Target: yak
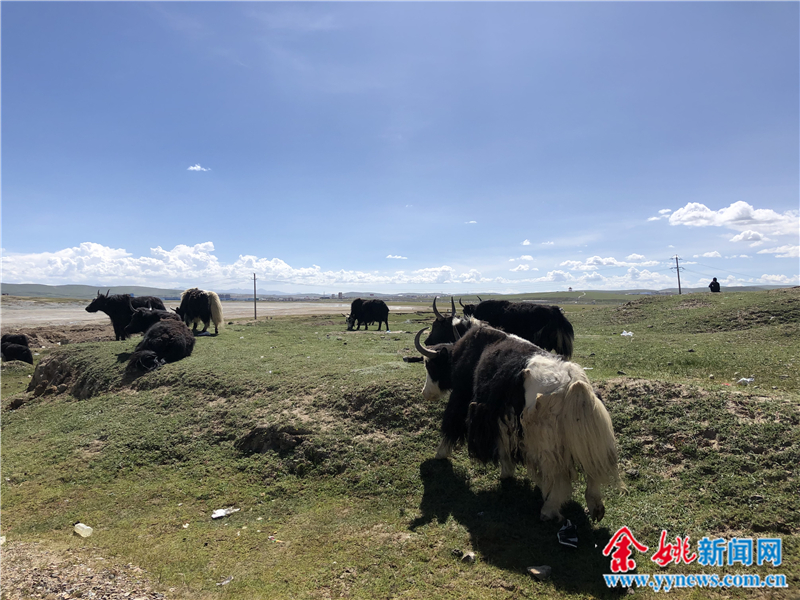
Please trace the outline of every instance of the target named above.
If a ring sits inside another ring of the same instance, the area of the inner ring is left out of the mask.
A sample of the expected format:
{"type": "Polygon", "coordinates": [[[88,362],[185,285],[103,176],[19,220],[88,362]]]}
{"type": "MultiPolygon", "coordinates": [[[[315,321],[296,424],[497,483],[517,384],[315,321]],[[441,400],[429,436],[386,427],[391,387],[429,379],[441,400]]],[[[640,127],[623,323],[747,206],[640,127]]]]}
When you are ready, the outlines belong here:
{"type": "Polygon", "coordinates": [[[464,319],[457,317],[453,298],[451,295],[451,314],[446,316],[441,314],[436,307],[437,296],[433,301],[433,311],[436,317],[434,322],[431,326],[431,332],[423,343],[427,346],[431,346],[444,343],[451,343],[455,342],[457,338],[465,334],[475,321],[471,317],[464,319]]]}
{"type": "Polygon", "coordinates": [[[29,342],[28,337],[24,334],[3,334],[0,338],[0,344],[8,344],[6,343],[21,345],[29,348],[29,342]]]}
{"type": "Polygon", "coordinates": [[[487,300],[480,303],[468,314],[466,306],[464,312],[466,319],[457,318],[454,304],[451,297],[452,314],[446,317],[437,312],[434,298],[434,309],[436,319],[431,328],[431,333],[425,341],[429,345],[456,341],[452,334],[456,330],[463,335],[470,326],[470,319],[476,319],[508,333],[517,335],[548,351],[552,350],[568,359],[571,358],[573,352],[574,330],[571,324],[558,306],[548,306],[522,302],[511,302],[503,300],[487,300]]]}
{"type": "Polygon", "coordinates": [[[187,326],[192,324],[192,332],[196,334],[198,322],[203,322],[204,327],[201,333],[206,333],[209,325],[213,320],[216,336],[223,321],[222,305],[216,292],[201,290],[197,288],[191,288],[184,291],[181,295],[181,304],[175,311],[187,326]]]}
{"type": "Polygon", "coordinates": [[[4,359],[9,360],[16,360],[28,363],[33,365],[33,356],[30,349],[27,345],[25,345],[4,341],[0,345],[0,350],[4,359]]]}
{"type": "Polygon", "coordinates": [[[195,342],[195,337],[186,324],[179,320],[166,319],[154,324],[146,330],[143,338],[129,359],[128,370],[133,371],[137,370],[150,371],[168,362],[174,362],[191,355],[195,342]]]}
{"type": "Polygon", "coordinates": [[[84,309],[89,313],[103,312],[108,315],[111,320],[117,340],[124,340],[128,338],[125,328],[130,322],[134,309],[144,307],[166,310],[162,301],[158,297],[148,296],[132,297],[128,294],[121,294],[109,295],[110,289],[104,296],[98,291],[97,297],[84,309]]]}
{"type": "Polygon", "coordinates": [[[375,299],[363,300],[359,298],[352,301],[350,314],[347,317],[347,330],[350,332],[357,323],[356,330],[359,330],[362,323],[364,324],[366,330],[368,330],[368,325],[377,322],[379,332],[383,323],[386,323],[386,330],[389,330],[388,320],[389,308],[383,300],[375,299]]]}
{"type": "Polygon", "coordinates": [[[617,451],[611,419],[603,404],[595,395],[582,367],[551,354],[523,339],[487,326],[473,327],[455,343],[425,348],[418,343],[424,328],[415,337],[415,346],[425,358],[426,382],[422,393],[425,400],[434,400],[450,389],[450,395],[442,421],[442,438],[436,457],[446,459],[458,443],[466,441],[470,456],[482,462],[500,462],[502,478],[513,476],[515,462],[524,462],[530,477],[540,486],[545,502],[540,515],[543,520],[554,518],[562,521],[561,506],[570,499],[577,466],[583,471],[587,483],[585,498],[591,518],[600,521],[605,512],[600,486],[618,482],[617,451]]]}
{"type": "Polygon", "coordinates": [[[154,324],[163,320],[172,320],[181,321],[181,317],[176,313],[164,310],[144,308],[138,308],[133,311],[130,322],[125,328],[125,332],[129,335],[135,333],[143,333],[154,324]]]}

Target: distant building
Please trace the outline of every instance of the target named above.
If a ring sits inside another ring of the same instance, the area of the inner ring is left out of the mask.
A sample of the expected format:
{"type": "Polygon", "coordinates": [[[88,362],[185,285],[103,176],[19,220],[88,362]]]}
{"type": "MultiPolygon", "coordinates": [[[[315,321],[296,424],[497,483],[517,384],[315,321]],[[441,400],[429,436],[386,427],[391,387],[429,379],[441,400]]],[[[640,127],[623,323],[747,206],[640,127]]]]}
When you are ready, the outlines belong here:
{"type": "Polygon", "coordinates": [[[343,299],[343,293],[341,292],[338,293],[338,298],[339,300],[343,299]]]}

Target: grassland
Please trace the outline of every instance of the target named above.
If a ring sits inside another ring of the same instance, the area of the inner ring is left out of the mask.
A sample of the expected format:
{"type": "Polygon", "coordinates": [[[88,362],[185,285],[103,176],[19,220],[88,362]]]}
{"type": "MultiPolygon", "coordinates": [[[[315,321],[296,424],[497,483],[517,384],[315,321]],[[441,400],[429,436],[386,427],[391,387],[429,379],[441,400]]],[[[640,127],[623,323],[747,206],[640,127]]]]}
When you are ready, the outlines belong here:
{"type": "MultiPolygon", "coordinates": [[[[124,376],[125,359],[138,340],[66,345],[41,358],[57,361],[67,384],[36,397],[23,391],[34,369],[13,364],[2,372],[2,532],[10,543],[36,541],[60,553],[84,547],[114,562],[139,565],[170,598],[573,598],[618,597],[602,583],[610,561],[600,552],[616,529],[626,525],[652,551],[637,555],[638,573],[781,573],[791,587],[774,595],[792,598],[800,584],[800,489],[797,466],[800,459],[800,291],[792,290],[618,299],[620,304],[564,305],[576,332],[574,360],[586,368],[611,414],[619,445],[624,487],[608,493],[606,518],[599,524],[589,523],[579,502],[570,503],[563,512],[578,527],[579,547],[575,551],[556,543],[558,525],[538,521],[542,498],[520,467],[515,481],[499,482],[497,467],[472,464],[462,449],[449,461],[433,460],[443,404],[422,401],[423,365],[401,360],[413,352],[413,334],[430,319],[413,313],[392,318],[392,332],[345,332],[341,319],[309,316],[233,322],[216,337],[199,338],[192,357],[132,380],[124,376]],[[778,537],[783,538],[783,565],[743,567],[658,566],[649,560],[663,528],[674,538],[778,537]],[[551,565],[552,579],[539,583],[525,573],[532,565],[551,565]],[[96,533],[86,540],[70,534],[76,520],[92,525],[96,533]],[[476,552],[477,562],[467,565],[453,555],[453,549],[476,552]],[[241,510],[223,519],[211,520],[212,510],[232,506],[241,510]]],[[[754,597],[755,590],[671,591],[677,597],[754,597]]],[[[576,486],[575,500],[582,500],[582,486],[576,486]]]]}

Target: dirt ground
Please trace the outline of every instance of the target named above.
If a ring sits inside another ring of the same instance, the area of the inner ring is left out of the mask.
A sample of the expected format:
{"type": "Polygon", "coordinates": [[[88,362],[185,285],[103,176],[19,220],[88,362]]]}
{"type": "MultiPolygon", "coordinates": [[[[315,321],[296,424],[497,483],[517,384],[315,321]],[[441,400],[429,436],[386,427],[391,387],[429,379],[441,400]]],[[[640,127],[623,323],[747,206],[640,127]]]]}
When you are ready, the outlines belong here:
{"type": "MultiPolygon", "coordinates": [[[[4,298],[0,304],[0,321],[3,333],[23,333],[28,336],[32,348],[49,348],[63,344],[114,340],[115,336],[109,318],[103,313],[89,313],[84,310],[89,301],[58,302],[19,298],[4,298]]],[[[350,303],[338,302],[325,303],[307,302],[259,302],[256,308],[256,317],[260,319],[288,315],[346,315],[349,311],[350,303]]],[[[254,317],[253,303],[244,302],[222,302],[225,323],[231,320],[250,319],[254,317]]],[[[390,312],[413,312],[418,307],[408,306],[390,306],[390,312]]],[[[179,302],[165,302],[166,309],[177,308],[179,302]]]]}

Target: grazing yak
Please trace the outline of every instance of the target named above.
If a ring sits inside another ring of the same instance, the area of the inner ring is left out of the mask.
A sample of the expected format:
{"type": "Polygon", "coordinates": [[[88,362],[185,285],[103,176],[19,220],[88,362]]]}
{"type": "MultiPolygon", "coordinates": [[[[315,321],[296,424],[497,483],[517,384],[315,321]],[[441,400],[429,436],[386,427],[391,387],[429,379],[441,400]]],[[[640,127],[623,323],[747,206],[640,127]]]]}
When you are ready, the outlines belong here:
{"type": "Polygon", "coordinates": [[[163,320],[170,320],[181,321],[181,317],[176,313],[164,310],[145,308],[138,308],[133,311],[130,322],[125,328],[125,332],[129,335],[135,333],[143,333],[153,325],[163,320]]]}
{"type": "Polygon", "coordinates": [[[174,362],[191,355],[195,342],[195,337],[189,328],[180,320],[167,319],[157,322],[146,330],[143,338],[129,359],[128,370],[133,371],[137,370],[150,371],[167,362],[174,362]]]}
{"type": "Polygon", "coordinates": [[[483,301],[469,313],[466,306],[464,312],[466,320],[457,318],[454,303],[451,296],[452,314],[446,317],[437,312],[434,298],[434,311],[437,320],[432,324],[431,333],[424,343],[430,345],[455,341],[453,325],[463,335],[470,325],[470,318],[485,322],[494,327],[519,336],[546,350],[552,350],[568,359],[573,355],[574,329],[559,307],[520,302],[512,302],[501,300],[491,300],[483,301]]]}
{"type": "Polygon", "coordinates": [[[385,322],[387,332],[389,328],[388,322],[389,308],[383,300],[375,299],[364,300],[357,298],[351,302],[351,311],[347,318],[347,330],[350,332],[357,323],[356,330],[359,330],[362,323],[364,324],[366,330],[368,330],[368,325],[377,322],[379,332],[381,329],[381,325],[385,322]]]}
{"type": "Polygon", "coordinates": [[[134,309],[144,307],[166,310],[162,301],[158,297],[148,296],[132,297],[128,294],[121,294],[109,295],[110,289],[104,296],[98,291],[97,297],[84,309],[89,313],[103,312],[108,315],[111,320],[117,340],[124,340],[128,338],[125,328],[130,322],[134,309]]]}
{"type": "Polygon", "coordinates": [[[421,330],[415,338],[415,346],[425,358],[426,378],[422,396],[427,400],[437,399],[447,390],[451,391],[442,422],[442,440],[435,457],[447,458],[458,443],[466,441],[470,456],[482,462],[500,462],[502,477],[513,477],[515,461],[524,463],[532,480],[540,487],[545,502],[541,512],[541,519],[563,519],[559,508],[571,498],[571,483],[580,467],[586,479],[585,499],[592,519],[603,519],[605,511],[600,486],[618,482],[617,453],[610,415],[594,393],[582,368],[553,355],[523,339],[486,326],[474,326],[455,343],[427,348],[420,345],[421,330]]]}
{"type": "Polygon", "coordinates": [[[209,325],[213,321],[216,335],[223,322],[222,306],[218,296],[215,292],[202,290],[198,288],[192,288],[184,291],[181,295],[181,304],[175,311],[187,326],[192,324],[192,332],[196,334],[198,322],[202,322],[204,327],[201,333],[206,333],[209,325]]]}

